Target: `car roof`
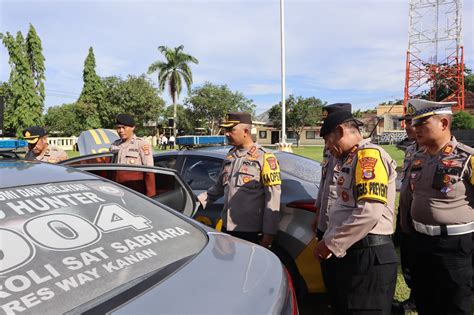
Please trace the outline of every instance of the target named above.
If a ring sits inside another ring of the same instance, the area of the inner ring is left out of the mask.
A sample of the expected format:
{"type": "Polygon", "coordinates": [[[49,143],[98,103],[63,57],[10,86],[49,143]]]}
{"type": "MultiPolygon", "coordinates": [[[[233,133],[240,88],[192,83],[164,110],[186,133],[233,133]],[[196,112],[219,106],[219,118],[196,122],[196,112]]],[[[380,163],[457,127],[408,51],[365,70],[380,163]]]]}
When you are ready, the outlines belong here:
{"type": "Polygon", "coordinates": [[[28,161],[2,161],[0,164],[0,188],[29,185],[41,184],[55,182],[98,179],[96,177],[87,173],[71,168],[47,163],[28,161]]]}
{"type": "MultiPolygon", "coordinates": [[[[162,156],[187,155],[192,155],[205,156],[223,159],[229,152],[232,146],[213,146],[209,147],[202,147],[186,150],[174,150],[161,152],[153,154],[156,157],[162,156]]],[[[295,155],[300,158],[309,160],[318,163],[318,162],[310,159],[306,157],[292,153],[265,148],[267,152],[272,153],[278,156],[281,155],[295,155]]]]}
{"type": "MultiPolygon", "coordinates": [[[[209,147],[200,147],[192,149],[186,150],[174,150],[162,152],[155,154],[155,156],[183,155],[202,155],[211,157],[222,158],[226,156],[232,148],[232,146],[211,146],[209,147]]],[[[280,151],[276,151],[271,149],[265,148],[267,152],[273,153],[278,155],[281,154],[288,154],[290,153],[280,151]]]]}

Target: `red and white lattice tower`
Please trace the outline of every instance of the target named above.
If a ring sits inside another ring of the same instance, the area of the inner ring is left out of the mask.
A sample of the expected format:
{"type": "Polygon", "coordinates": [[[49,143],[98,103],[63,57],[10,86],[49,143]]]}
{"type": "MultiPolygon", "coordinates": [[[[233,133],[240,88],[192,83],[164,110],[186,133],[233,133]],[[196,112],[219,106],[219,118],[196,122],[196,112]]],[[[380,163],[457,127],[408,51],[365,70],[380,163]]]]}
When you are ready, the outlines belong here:
{"type": "Polygon", "coordinates": [[[409,0],[409,40],[406,63],[406,74],[404,96],[404,110],[408,99],[424,96],[433,101],[454,101],[458,103],[452,109],[464,109],[464,68],[462,38],[462,0],[409,0]]]}

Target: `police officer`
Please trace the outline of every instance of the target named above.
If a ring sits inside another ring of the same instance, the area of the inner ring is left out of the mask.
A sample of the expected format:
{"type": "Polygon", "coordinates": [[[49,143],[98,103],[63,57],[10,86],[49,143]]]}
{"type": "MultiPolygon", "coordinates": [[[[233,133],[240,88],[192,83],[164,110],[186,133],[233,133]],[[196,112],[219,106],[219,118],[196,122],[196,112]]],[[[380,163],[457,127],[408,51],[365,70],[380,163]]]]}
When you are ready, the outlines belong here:
{"type": "Polygon", "coordinates": [[[216,184],[198,197],[204,208],[208,202],[213,202],[224,195],[224,206],[222,214],[223,226],[223,231],[235,236],[270,248],[278,228],[281,188],[281,182],[279,166],[276,157],[258,144],[253,142],[251,135],[251,126],[252,122],[250,114],[243,112],[231,112],[226,115],[226,119],[220,126],[225,128],[225,134],[229,142],[233,147],[225,158],[216,184]]]}
{"type": "Polygon", "coordinates": [[[120,114],[116,116],[116,129],[120,139],[113,142],[110,148],[110,151],[118,151],[118,158],[117,163],[122,164],[153,166],[153,153],[152,148],[149,142],[143,139],[138,137],[134,134],[135,126],[135,122],[133,117],[127,114],[120,114]]]}
{"type": "Polygon", "coordinates": [[[361,124],[347,110],[329,114],[322,126],[320,133],[332,155],[336,156],[340,171],[336,184],[337,198],[329,212],[329,223],[322,240],[317,245],[314,251],[315,258],[322,260],[335,256],[335,280],[332,286],[336,292],[337,300],[335,312],[339,314],[390,314],[391,306],[396,284],[397,257],[391,237],[393,230],[396,169],[396,162],[380,147],[371,143],[369,139],[363,139],[359,131],[361,124]]]}
{"type": "Polygon", "coordinates": [[[413,278],[415,301],[419,314],[471,314],[471,304],[472,242],[471,234],[474,230],[474,198],[473,149],[457,141],[451,134],[452,116],[451,105],[456,103],[433,102],[424,100],[410,100],[406,112],[414,115],[412,123],[415,127],[417,142],[424,148],[414,155],[410,168],[410,189],[412,193],[411,214],[413,227],[417,231],[414,235],[415,259],[413,278]]]}
{"type": "Polygon", "coordinates": [[[35,160],[42,161],[50,163],[57,163],[61,161],[66,160],[68,157],[66,152],[60,148],[53,145],[48,144],[46,131],[42,127],[38,126],[33,126],[28,128],[23,131],[23,135],[24,139],[28,142],[28,151],[25,157],[28,160],[35,160]]]}
{"type": "MultiPolygon", "coordinates": [[[[397,215],[396,230],[395,235],[399,237],[401,266],[405,282],[410,289],[413,289],[412,280],[412,276],[414,260],[414,252],[416,249],[413,245],[412,237],[414,230],[411,221],[410,208],[411,210],[411,193],[409,187],[409,179],[408,174],[414,156],[419,149],[416,139],[415,129],[412,125],[412,116],[407,114],[400,119],[405,121],[405,130],[407,135],[407,139],[403,141],[404,145],[408,145],[405,150],[404,162],[402,167],[399,206],[397,215]]],[[[413,292],[412,290],[409,298],[401,303],[393,304],[398,311],[405,312],[415,311],[416,310],[413,292]]]]}
{"type": "MultiPolygon", "coordinates": [[[[316,212],[312,225],[312,230],[316,232],[316,236],[318,240],[322,240],[329,220],[328,213],[329,209],[335,201],[337,196],[336,191],[336,181],[340,171],[340,168],[335,169],[337,160],[326,147],[323,156],[323,161],[321,162],[322,172],[318,193],[315,204],[316,212]]],[[[321,270],[325,286],[332,305],[336,305],[337,301],[331,286],[334,282],[334,265],[333,261],[337,258],[332,257],[328,259],[320,261],[321,270]]],[[[346,111],[351,112],[351,104],[347,103],[337,103],[328,105],[323,108],[323,122],[329,114],[339,111],[346,111]]]]}

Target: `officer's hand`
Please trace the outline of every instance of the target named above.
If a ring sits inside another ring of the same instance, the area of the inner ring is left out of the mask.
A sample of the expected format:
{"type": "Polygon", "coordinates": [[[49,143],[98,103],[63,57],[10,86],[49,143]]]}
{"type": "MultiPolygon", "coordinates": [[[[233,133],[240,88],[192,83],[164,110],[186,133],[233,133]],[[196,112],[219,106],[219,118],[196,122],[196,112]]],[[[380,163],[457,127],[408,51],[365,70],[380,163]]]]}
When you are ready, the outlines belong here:
{"type": "Polygon", "coordinates": [[[317,229],[319,221],[319,209],[316,209],[315,214],[315,216],[311,224],[311,228],[314,234],[316,234],[317,229]]]}
{"type": "Polygon", "coordinates": [[[269,234],[263,234],[262,240],[260,241],[260,245],[267,248],[271,248],[271,246],[273,242],[274,236],[269,234]]]}
{"type": "Polygon", "coordinates": [[[207,194],[208,193],[204,192],[202,193],[198,196],[197,197],[197,202],[198,200],[200,204],[199,208],[203,210],[205,209],[207,202],[206,203],[207,194]]]}
{"type": "Polygon", "coordinates": [[[325,240],[321,240],[317,245],[315,248],[314,253],[313,253],[315,258],[318,260],[325,260],[331,257],[332,256],[332,252],[330,250],[326,245],[324,241],[325,240]]]}

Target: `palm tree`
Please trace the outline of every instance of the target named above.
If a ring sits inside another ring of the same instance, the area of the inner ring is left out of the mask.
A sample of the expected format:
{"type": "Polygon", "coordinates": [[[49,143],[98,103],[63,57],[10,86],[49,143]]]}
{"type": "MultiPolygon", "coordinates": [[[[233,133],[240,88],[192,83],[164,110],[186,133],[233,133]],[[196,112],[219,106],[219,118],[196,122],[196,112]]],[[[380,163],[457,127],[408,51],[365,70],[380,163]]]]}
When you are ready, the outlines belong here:
{"type": "Polygon", "coordinates": [[[148,74],[158,72],[159,91],[163,92],[167,84],[169,88],[169,92],[173,102],[173,133],[176,137],[176,127],[177,109],[176,104],[182,89],[182,79],[185,82],[188,92],[190,91],[192,83],[192,73],[188,64],[192,62],[193,63],[198,64],[198,60],[194,57],[183,52],[184,45],[181,45],[172,49],[165,46],[159,46],[158,49],[166,58],[166,62],[162,61],[157,61],[150,65],[148,69],[148,74]]]}

